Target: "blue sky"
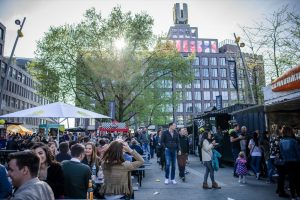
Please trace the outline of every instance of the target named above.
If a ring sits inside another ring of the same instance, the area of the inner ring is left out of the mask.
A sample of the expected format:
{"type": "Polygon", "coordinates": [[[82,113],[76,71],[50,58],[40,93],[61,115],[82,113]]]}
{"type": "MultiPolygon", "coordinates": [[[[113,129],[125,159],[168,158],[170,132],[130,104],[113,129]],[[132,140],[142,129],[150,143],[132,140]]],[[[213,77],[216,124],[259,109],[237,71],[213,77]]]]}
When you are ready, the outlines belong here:
{"type": "Polygon", "coordinates": [[[76,23],[81,20],[84,12],[87,8],[95,7],[97,11],[101,12],[103,16],[107,16],[113,7],[119,5],[125,11],[132,11],[133,13],[145,11],[155,19],[153,30],[156,34],[166,33],[171,25],[173,25],[173,17],[172,10],[174,3],[182,3],[184,2],[188,4],[189,24],[198,28],[200,38],[215,38],[220,42],[225,39],[233,39],[233,32],[240,33],[239,25],[250,25],[257,21],[261,21],[268,15],[287,3],[297,11],[300,12],[300,0],[187,0],[183,1],[163,0],[125,0],[121,1],[107,0],[6,0],[0,0],[0,22],[4,24],[7,28],[5,50],[4,54],[9,56],[16,36],[17,27],[14,23],[15,19],[26,17],[26,22],[23,29],[24,37],[19,40],[15,53],[16,57],[34,57],[34,52],[36,49],[36,41],[41,39],[50,26],[55,26],[76,23]]]}

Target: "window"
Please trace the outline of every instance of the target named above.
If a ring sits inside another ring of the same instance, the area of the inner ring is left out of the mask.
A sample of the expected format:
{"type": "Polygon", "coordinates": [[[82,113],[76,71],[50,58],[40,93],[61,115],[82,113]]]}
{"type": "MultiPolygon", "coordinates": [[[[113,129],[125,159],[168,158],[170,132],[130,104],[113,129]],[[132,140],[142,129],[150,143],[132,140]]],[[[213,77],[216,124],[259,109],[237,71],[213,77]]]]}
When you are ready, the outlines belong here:
{"type": "Polygon", "coordinates": [[[172,81],[170,80],[164,80],[164,88],[172,88],[172,81]]]}
{"type": "Polygon", "coordinates": [[[186,94],[185,98],[186,96],[186,100],[192,100],[192,92],[191,91],[187,91],[186,94]]]}
{"type": "Polygon", "coordinates": [[[209,88],[210,87],[209,84],[209,80],[203,80],[203,88],[209,88]]]}
{"type": "Polygon", "coordinates": [[[194,71],[195,77],[200,77],[200,69],[199,68],[195,68],[194,71]]]}
{"type": "Polygon", "coordinates": [[[180,83],[176,83],[176,88],[182,88],[182,84],[180,83]]]}
{"type": "Polygon", "coordinates": [[[199,65],[199,57],[195,57],[195,58],[192,63],[192,65],[200,66],[199,65]]]}
{"type": "Polygon", "coordinates": [[[213,100],[216,100],[216,96],[219,96],[219,91],[214,91],[212,92],[213,98],[213,100]]]}
{"type": "Polygon", "coordinates": [[[228,88],[227,81],[228,80],[221,80],[221,88],[228,88]]]}
{"type": "Polygon", "coordinates": [[[224,78],[228,77],[227,76],[227,72],[226,68],[221,68],[220,71],[220,76],[224,78]]]}
{"type": "Polygon", "coordinates": [[[228,92],[226,91],[222,91],[221,95],[222,93],[222,100],[228,100],[228,92]]]}
{"type": "Polygon", "coordinates": [[[244,88],[245,87],[245,83],[244,80],[238,80],[239,88],[244,88]]]}
{"type": "Polygon", "coordinates": [[[195,103],[194,109],[195,107],[195,112],[197,113],[201,112],[201,103],[195,103]]]}
{"type": "Polygon", "coordinates": [[[210,92],[209,91],[205,91],[203,92],[204,96],[204,100],[210,100],[211,99],[210,96],[210,92]]]}
{"type": "Polygon", "coordinates": [[[230,82],[229,80],[230,88],[232,88],[233,90],[234,87],[231,80],[230,82]]]}
{"type": "Polygon", "coordinates": [[[228,107],[228,102],[224,102],[223,104],[223,108],[228,107]]]}
{"type": "Polygon", "coordinates": [[[14,68],[13,70],[12,75],[13,78],[17,79],[17,72],[14,68]]]}
{"type": "Polygon", "coordinates": [[[225,66],[225,58],[219,58],[219,61],[221,66],[225,66]]]}
{"type": "Polygon", "coordinates": [[[218,77],[218,69],[217,68],[213,68],[212,70],[211,68],[211,73],[212,77],[218,77]]]}
{"type": "Polygon", "coordinates": [[[205,103],[204,104],[204,109],[205,109],[211,106],[212,105],[208,102],[207,102],[205,103]]]}
{"type": "Polygon", "coordinates": [[[209,77],[209,69],[208,68],[204,68],[202,69],[203,73],[202,72],[203,76],[204,77],[209,77]]]}
{"type": "Polygon", "coordinates": [[[170,91],[165,91],[164,93],[166,98],[171,98],[172,96],[172,92],[170,91]]]}
{"type": "Polygon", "coordinates": [[[237,100],[237,95],[236,91],[231,91],[231,100],[237,100]]]}
{"type": "Polygon", "coordinates": [[[0,39],[3,40],[4,40],[4,31],[1,27],[0,29],[0,39]]]}
{"type": "Polygon", "coordinates": [[[217,58],[213,57],[215,58],[211,58],[211,62],[210,65],[215,66],[217,65],[217,58]]]}
{"type": "Polygon", "coordinates": [[[4,45],[0,44],[0,56],[4,55],[3,54],[3,46],[4,45]]]}
{"type": "Polygon", "coordinates": [[[177,107],[177,112],[183,112],[183,104],[179,104],[177,107]]]}
{"type": "Polygon", "coordinates": [[[206,57],[202,57],[201,60],[201,65],[206,66],[208,66],[208,58],[206,57]]]}
{"type": "Polygon", "coordinates": [[[201,88],[200,80],[194,80],[194,88],[201,88]]]}
{"type": "Polygon", "coordinates": [[[193,84],[189,83],[185,85],[185,88],[191,88],[191,85],[193,84]]]}
{"type": "Polygon", "coordinates": [[[243,69],[239,69],[238,71],[239,73],[239,77],[244,77],[244,70],[243,69]]]}
{"type": "Polygon", "coordinates": [[[218,80],[213,80],[211,81],[212,85],[212,88],[219,88],[218,84],[218,80]]]}
{"type": "Polygon", "coordinates": [[[194,99],[197,100],[201,100],[201,92],[199,91],[195,92],[194,93],[194,99]]]}
{"type": "Polygon", "coordinates": [[[186,103],[186,112],[193,112],[193,110],[192,103],[186,103]]]}
{"type": "Polygon", "coordinates": [[[7,64],[3,62],[1,62],[1,71],[5,73],[6,73],[7,68],[7,64]]]}

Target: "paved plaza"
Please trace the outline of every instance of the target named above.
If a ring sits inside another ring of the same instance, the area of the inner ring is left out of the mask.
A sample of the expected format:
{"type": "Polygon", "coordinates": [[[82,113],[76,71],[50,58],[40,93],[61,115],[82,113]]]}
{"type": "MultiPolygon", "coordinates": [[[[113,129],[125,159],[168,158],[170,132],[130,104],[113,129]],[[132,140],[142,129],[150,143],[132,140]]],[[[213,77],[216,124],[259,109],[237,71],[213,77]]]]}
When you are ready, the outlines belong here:
{"type": "Polygon", "coordinates": [[[223,188],[219,190],[215,189],[206,190],[202,189],[203,175],[205,169],[196,156],[190,154],[189,158],[190,162],[188,165],[187,169],[190,173],[186,175],[186,182],[184,183],[179,180],[177,168],[176,171],[176,177],[177,185],[171,185],[173,184],[165,185],[164,182],[164,173],[156,162],[156,158],[152,159],[152,163],[151,170],[147,170],[145,178],[143,179],[142,186],[138,191],[135,191],[135,199],[139,200],[142,199],[179,199],[177,200],[186,199],[203,199],[226,200],[248,200],[252,199],[259,200],[273,200],[282,199],[275,194],[276,184],[266,184],[266,180],[256,180],[254,176],[247,176],[247,184],[242,184],[238,183],[238,179],[232,176],[232,167],[221,168],[215,175],[216,180],[223,188]]]}

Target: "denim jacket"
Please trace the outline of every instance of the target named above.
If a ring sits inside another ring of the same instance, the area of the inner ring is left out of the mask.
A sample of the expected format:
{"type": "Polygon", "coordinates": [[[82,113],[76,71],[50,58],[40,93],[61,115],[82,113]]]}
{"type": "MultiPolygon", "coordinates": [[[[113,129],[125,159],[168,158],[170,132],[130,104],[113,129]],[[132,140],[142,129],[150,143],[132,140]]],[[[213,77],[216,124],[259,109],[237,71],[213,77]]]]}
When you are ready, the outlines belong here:
{"type": "Polygon", "coordinates": [[[299,161],[300,159],[300,157],[297,145],[297,141],[295,139],[291,138],[282,138],[280,141],[280,153],[284,161],[299,161]]]}

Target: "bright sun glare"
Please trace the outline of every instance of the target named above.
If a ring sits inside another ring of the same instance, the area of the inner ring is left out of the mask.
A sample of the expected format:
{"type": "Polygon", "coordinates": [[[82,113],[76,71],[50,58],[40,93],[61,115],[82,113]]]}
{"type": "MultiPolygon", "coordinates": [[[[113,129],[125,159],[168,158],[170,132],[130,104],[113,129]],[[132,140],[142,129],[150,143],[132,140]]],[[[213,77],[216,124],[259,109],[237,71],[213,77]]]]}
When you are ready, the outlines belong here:
{"type": "Polygon", "coordinates": [[[126,44],[124,38],[118,38],[117,41],[116,39],[114,43],[117,49],[120,50],[124,48],[126,44]]]}

